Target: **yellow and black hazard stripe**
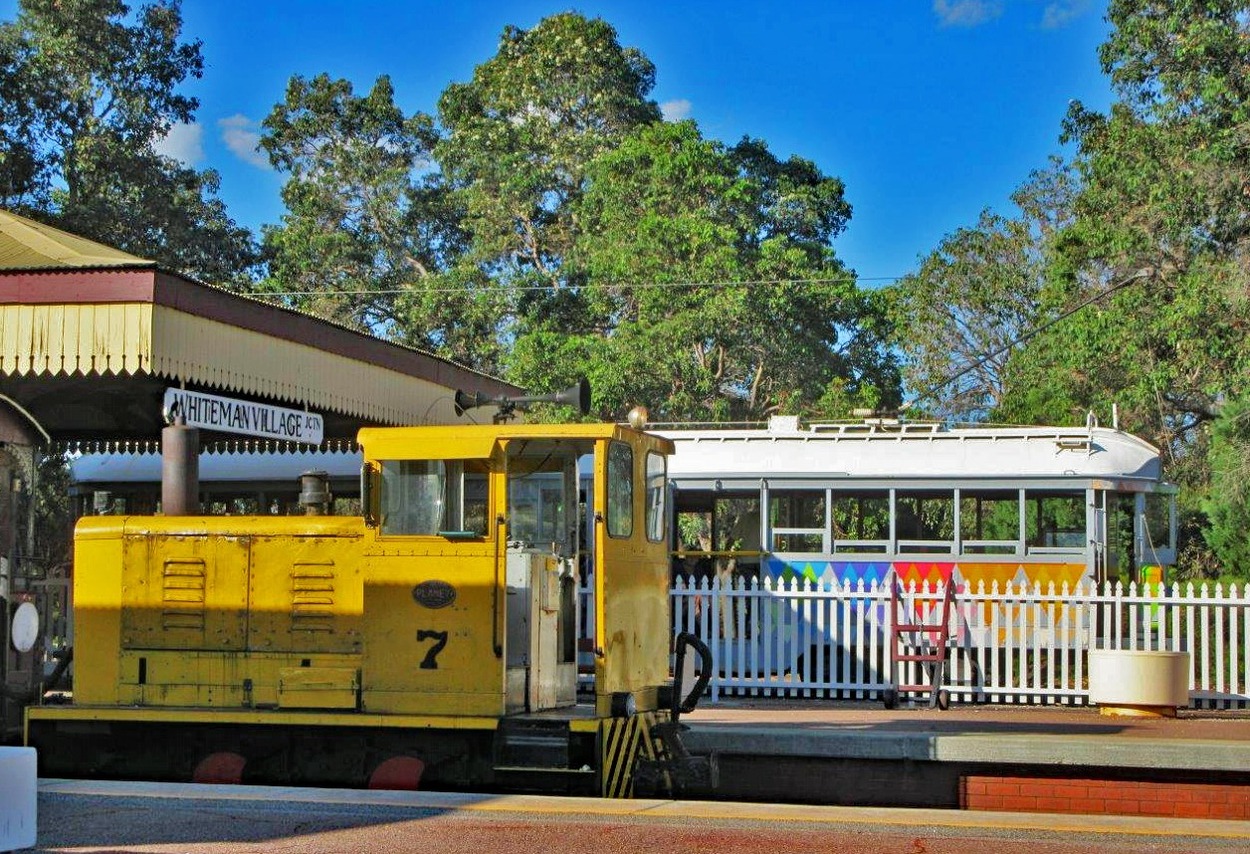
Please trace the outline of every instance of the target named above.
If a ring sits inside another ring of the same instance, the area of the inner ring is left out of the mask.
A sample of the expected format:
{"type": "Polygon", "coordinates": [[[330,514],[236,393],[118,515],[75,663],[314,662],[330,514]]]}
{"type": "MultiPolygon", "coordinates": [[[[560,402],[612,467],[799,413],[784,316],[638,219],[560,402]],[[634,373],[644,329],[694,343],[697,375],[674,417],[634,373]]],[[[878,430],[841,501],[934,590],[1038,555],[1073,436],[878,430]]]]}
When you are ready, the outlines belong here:
{"type": "Polygon", "coordinates": [[[601,792],[604,797],[619,798],[632,797],[634,788],[634,768],[638,758],[659,759],[664,748],[652,735],[652,729],[662,712],[640,712],[627,717],[616,717],[602,721],[600,732],[600,747],[601,792]]]}

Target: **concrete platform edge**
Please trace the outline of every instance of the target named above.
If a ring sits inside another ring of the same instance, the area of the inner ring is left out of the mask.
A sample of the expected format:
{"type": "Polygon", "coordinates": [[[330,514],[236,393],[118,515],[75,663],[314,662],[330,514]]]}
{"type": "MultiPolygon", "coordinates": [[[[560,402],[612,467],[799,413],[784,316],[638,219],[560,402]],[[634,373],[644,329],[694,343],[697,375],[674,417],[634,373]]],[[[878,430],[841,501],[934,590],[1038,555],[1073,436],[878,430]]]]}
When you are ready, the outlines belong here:
{"type": "Polygon", "coordinates": [[[913,825],[919,820],[933,827],[1023,829],[1059,834],[1074,831],[1132,836],[1250,839],[1250,822],[1220,820],[960,811],[638,799],[618,800],[520,795],[488,795],[432,792],[408,792],[278,787],[202,785],[137,782],[40,779],[39,796],[78,795],[101,797],[147,797],[189,800],[268,801],[374,805],[417,811],[527,813],[578,816],[594,815],[669,820],[730,818],[774,823],[781,822],[834,824],[913,825]]]}
{"type": "Polygon", "coordinates": [[[1144,738],[1117,739],[1095,736],[1028,734],[964,734],[825,731],[762,726],[745,729],[741,726],[691,723],[682,740],[693,754],[719,753],[757,756],[955,762],[1009,763],[1079,767],[1119,767],[1163,770],[1243,772],[1250,767],[1250,744],[1242,741],[1144,738]]]}

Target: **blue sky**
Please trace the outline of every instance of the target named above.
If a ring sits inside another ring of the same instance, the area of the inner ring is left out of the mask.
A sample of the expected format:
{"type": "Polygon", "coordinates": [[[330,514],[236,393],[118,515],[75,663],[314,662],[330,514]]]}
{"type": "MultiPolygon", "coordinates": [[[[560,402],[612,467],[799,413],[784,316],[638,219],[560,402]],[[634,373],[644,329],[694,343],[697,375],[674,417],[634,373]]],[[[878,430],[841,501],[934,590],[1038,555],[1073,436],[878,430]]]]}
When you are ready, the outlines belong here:
{"type": "MultiPolygon", "coordinates": [[[[364,0],[348,3],[319,0],[183,0],[184,37],[202,40],[206,74],[183,89],[201,101],[195,127],[177,129],[167,148],[199,168],[215,168],[222,176],[221,195],[234,219],[254,230],[281,217],[281,180],[254,150],[259,123],[282,96],[291,74],[347,77],[362,94],[379,74],[390,74],[402,109],[431,111],[448,82],[469,80],[475,66],[493,55],[505,24],[529,28],[546,15],[572,8],[613,24],[623,45],[638,47],[656,64],[658,81],[653,96],[670,116],[694,118],[705,135],[731,143],[746,135],[764,139],[778,156],[801,155],[844,181],[855,214],[834,248],[868,285],[908,273],[949,231],[973,223],[984,206],[1009,212],[1009,194],[1059,148],[1060,123],[1072,98],[1103,110],[1110,102],[1109,85],[1098,66],[1097,48],[1107,34],[1104,3],[1088,0],[802,0],[794,2],[622,2],[364,0]]],[[[0,0],[0,19],[13,18],[16,0],[0,0]]]]}

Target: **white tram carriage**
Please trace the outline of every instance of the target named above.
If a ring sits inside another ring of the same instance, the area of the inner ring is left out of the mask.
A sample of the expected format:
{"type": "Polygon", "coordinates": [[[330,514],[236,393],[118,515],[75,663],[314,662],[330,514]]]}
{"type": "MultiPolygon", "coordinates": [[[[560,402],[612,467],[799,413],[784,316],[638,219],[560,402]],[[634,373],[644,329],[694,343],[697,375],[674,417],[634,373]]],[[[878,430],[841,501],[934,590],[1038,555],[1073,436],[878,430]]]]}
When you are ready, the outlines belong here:
{"type": "Polygon", "coordinates": [[[892,570],[903,583],[955,583],[970,588],[1021,582],[1075,586],[1084,580],[1154,581],[1176,559],[1175,487],[1163,481],[1158,450],[1124,431],[1089,424],[1083,428],[978,426],[949,428],[939,424],[878,422],[801,426],[798,419],[782,417],[759,429],[658,430],[677,445],[669,470],[674,495],[677,569],[696,567],[783,580],[805,577],[815,583],[880,582],[892,570]]]}
{"type": "Polygon", "coordinates": [[[1163,481],[1159,451],[1135,436],[1089,423],[1085,428],[1027,427],[956,427],[886,422],[802,426],[796,418],[775,418],[758,429],[659,430],[676,444],[668,472],[673,491],[675,591],[679,628],[699,632],[712,649],[722,674],[734,676],[743,687],[765,688],[782,673],[796,674],[804,686],[869,686],[884,678],[891,598],[906,590],[913,620],[933,622],[937,590],[979,595],[976,614],[964,607],[957,644],[993,648],[1040,639],[1080,648],[1090,643],[1095,629],[1087,610],[1060,605],[1068,591],[1105,581],[1160,582],[1176,556],[1175,487],[1163,481]],[[1011,604],[1011,589],[1059,593],[1055,605],[1041,611],[1011,604]]]}

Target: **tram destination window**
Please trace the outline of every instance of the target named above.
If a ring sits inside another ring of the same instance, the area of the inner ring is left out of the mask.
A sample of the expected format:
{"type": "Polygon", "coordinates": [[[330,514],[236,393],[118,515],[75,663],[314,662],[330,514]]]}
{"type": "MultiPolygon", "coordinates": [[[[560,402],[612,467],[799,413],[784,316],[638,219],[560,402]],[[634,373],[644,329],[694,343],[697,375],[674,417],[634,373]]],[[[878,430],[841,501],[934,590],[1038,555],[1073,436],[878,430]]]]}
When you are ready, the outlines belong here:
{"type": "Polygon", "coordinates": [[[381,533],[389,535],[408,535],[427,536],[446,535],[484,537],[487,529],[487,469],[484,461],[464,460],[389,460],[381,462],[381,533]]]}

